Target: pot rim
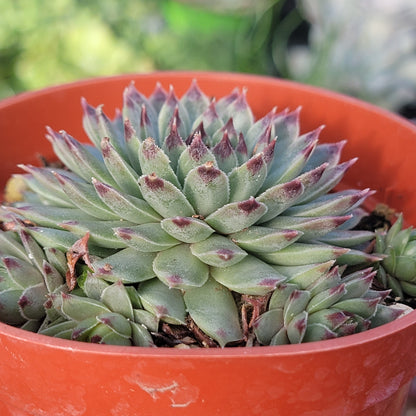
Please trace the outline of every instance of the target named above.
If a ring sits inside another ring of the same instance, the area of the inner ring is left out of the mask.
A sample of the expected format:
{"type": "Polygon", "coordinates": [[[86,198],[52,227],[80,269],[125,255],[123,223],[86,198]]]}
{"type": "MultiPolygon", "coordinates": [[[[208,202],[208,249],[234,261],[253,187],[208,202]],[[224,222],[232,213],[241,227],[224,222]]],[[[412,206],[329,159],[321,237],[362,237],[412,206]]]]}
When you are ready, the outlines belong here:
{"type": "MultiPolygon", "coordinates": [[[[169,357],[202,357],[206,358],[235,357],[286,356],[296,354],[308,354],[333,350],[340,350],[363,344],[388,337],[415,325],[416,321],[416,310],[392,322],[367,331],[334,339],[297,344],[275,346],[214,348],[208,349],[199,348],[191,349],[159,348],[92,344],[56,338],[31,332],[5,324],[0,322],[0,338],[7,336],[18,342],[22,342],[41,345],[56,349],[106,355],[169,357]]],[[[268,76],[230,72],[202,71],[155,71],[143,73],[129,73],[117,75],[89,78],[65,83],[25,92],[0,100],[0,110],[27,100],[35,99],[42,96],[61,92],[77,87],[125,80],[128,84],[132,78],[153,79],[157,78],[182,80],[196,78],[209,81],[214,79],[231,80],[243,84],[245,79],[252,83],[256,81],[262,83],[275,83],[307,93],[321,95],[362,109],[367,111],[376,112],[387,118],[416,133],[416,127],[408,120],[385,109],[344,94],[297,82],[268,76]]]]}
{"type": "Polygon", "coordinates": [[[168,79],[170,78],[180,80],[197,78],[208,81],[219,78],[223,80],[232,79],[241,84],[247,79],[251,82],[269,83],[270,82],[293,88],[303,92],[312,93],[343,101],[351,105],[357,106],[369,111],[380,113],[389,118],[416,132],[416,126],[411,122],[405,118],[391,111],[348,95],[320,87],[286,79],[279,78],[266,75],[252,74],[237,72],[186,70],[158,70],[154,71],[139,73],[127,73],[115,75],[92,77],[87,78],[44,87],[36,90],[22,92],[12,96],[6,97],[0,100],[0,110],[8,106],[17,104],[23,101],[54,93],[59,92],[77,87],[126,80],[127,84],[133,78],[139,78],[144,79],[148,78],[153,80],[159,76],[168,79]]]}

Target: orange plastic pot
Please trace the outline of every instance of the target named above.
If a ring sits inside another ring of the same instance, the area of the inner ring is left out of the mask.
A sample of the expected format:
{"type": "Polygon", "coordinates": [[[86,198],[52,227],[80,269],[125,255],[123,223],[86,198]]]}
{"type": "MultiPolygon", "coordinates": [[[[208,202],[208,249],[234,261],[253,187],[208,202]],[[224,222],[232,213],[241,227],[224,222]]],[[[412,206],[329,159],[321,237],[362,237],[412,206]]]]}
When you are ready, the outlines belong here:
{"type": "MultiPolygon", "coordinates": [[[[291,346],[197,350],[156,349],[94,345],[50,338],[0,324],[0,414],[6,416],[76,416],[191,415],[334,416],[367,415],[399,416],[405,403],[412,379],[416,374],[416,311],[396,321],[372,330],[338,339],[291,346]]],[[[304,131],[326,124],[322,137],[326,141],[349,139],[343,154],[345,159],[358,156],[359,160],[345,177],[344,186],[377,189],[376,199],[404,212],[408,222],[416,225],[416,200],[414,172],[416,165],[416,128],[409,123],[385,111],[359,101],[326,91],[285,81],[263,77],[223,73],[196,73],[182,72],[124,76],[84,81],[9,98],[0,103],[0,133],[3,146],[0,179],[3,186],[10,173],[18,171],[16,163],[36,163],[36,154],[52,155],[49,143],[44,138],[45,124],[57,129],[64,129],[77,138],[85,138],[81,124],[80,96],[84,96],[93,105],[104,103],[107,114],[112,115],[115,107],[120,107],[123,88],[133,79],[140,90],[150,94],[158,80],[167,88],[171,83],[180,95],[189,87],[191,79],[195,78],[206,93],[217,96],[227,93],[235,86],[248,87],[248,99],[258,117],[276,105],[280,108],[302,106],[301,121],[304,131]]]]}

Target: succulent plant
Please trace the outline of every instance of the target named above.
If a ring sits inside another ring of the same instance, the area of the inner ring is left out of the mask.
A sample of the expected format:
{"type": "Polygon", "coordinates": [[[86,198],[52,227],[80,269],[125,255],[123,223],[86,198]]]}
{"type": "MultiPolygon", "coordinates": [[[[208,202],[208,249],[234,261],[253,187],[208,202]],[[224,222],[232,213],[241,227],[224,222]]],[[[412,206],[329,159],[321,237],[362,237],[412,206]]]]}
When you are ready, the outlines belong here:
{"type": "Polygon", "coordinates": [[[386,256],[378,265],[377,277],[383,287],[392,289],[393,294],[402,299],[406,297],[416,297],[416,231],[411,227],[403,229],[403,216],[401,213],[394,224],[387,230],[379,230],[376,234],[376,240],[375,251],[386,256]]]}
{"type": "Polygon", "coordinates": [[[4,322],[54,336],[82,341],[125,345],[156,346],[215,346],[284,344],[331,338],[365,330],[395,319],[402,312],[382,304],[389,291],[374,291],[371,286],[375,272],[370,266],[384,258],[367,252],[366,247],[375,237],[374,232],[353,230],[362,215],[361,203],[373,192],[368,189],[335,191],[335,187],[355,160],[339,162],[345,141],[333,144],[318,143],[321,127],[300,135],[299,120],[300,110],[278,112],[274,109],[256,121],[243,90],[235,90],[217,100],[208,98],[194,82],[179,100],[172,87],[167,93],[159,84],[148,99],[131,84],[125,89],[123,110],[112,120],[105,115],[101,106],[94,108],[83,99],[83,125],[93,145],[80,143],[66,132],[47,129],[47,136],[63,167],[20,165],[26,173],[19,176],[27,184],[21,200],[4,206],[1,213],[0,255],[3,262],[0,271],[0,317],[4,322]]]}

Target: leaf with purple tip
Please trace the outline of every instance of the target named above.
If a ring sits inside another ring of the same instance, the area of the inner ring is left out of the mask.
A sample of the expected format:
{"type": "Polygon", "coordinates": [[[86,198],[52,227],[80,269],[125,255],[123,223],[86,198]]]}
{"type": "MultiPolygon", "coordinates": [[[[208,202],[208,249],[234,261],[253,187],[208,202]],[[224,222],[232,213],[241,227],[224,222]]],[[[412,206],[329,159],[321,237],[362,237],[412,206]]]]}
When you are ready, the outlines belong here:
{"type": "Polygon", "coordinates": [[[188,311],[191,317],[199,328],[212,338],[216,340],[222,348],[228,343],[241,340],[243,336],[239,320],[238,311],[232,295],[230,291],[211,278],[201,287],[187,290],[184,295],[184,300],[188,311]]]}
{"type": "Polygon", "coordinates": [[[187,199],[193,206],[197,214],[205,217],[209,215],[226,204],[229,199],[229,181],[227,175],[222,171],[215,167],[212,162],[208,162],[189,171],[189,172],[185,178],[183,191],[187,199]]]}
{"type": "Polygon", "coordinates": [[[278,229],[256,226],[252,226],[239,232],[230,235],[231,240],[244,249],[249,251],[258,252],[272,252],[277,251],[289,245],[298,240],[302,233],[294,230],[286,229],[278,229]]]}
{"type": "Polygon", "coordinates": [[[166,218],[178,216],[188,217],[195,214],[193,207],[183,193],[178,188],[168,181],[158,177],[157,175],[152,174],[140,177],[139,184],[144,198],[152,208],[162,216],[166,218]]]}
{"type": "Polygon", "coordinates": [[[264,295],[276,288],[278,284],[284,281],[285,277],[272,268],[270,265],[251,255],[248,255],[239,262],[234,265],[227,267],[212,267],[211,272],[212,276],[220,283],[232,290],[241,293],[255,295],[264,295]]]}
{"type": "Polygon", "coordinates": [[[138,293],[144,308],[159,320],[175,325],[184,325],[186,320],[186,312],[182,294],[180,290],[171,288],[167,286],[158,279],[153,279],[141,284],[138,289],[138,293]]]}
{"type": "Polygon", "coordinates": [[[206,218],[206,222],[216,230],[221,233],[228,234],[240,231],[256,223],[261,218],[262,218],[267,211],[267,206],[253,198],[239,202],[233,202],[223,206],[211,214],[206,218]]]}
{"type": "Polygon", "coordinates": [[[209,274],[209,267],[193,255],[188,244],[181,244],[158,253],[153,263],[153,268],[156,275],[160,280],[170,288],[175,288],[186,289],[192,287],[200,287],[207,281],[209,274]]]}
{"type": "Polygon", "coordinates": [[[227,267],[235,264],[242,260],[248,254],[228,238],[217,234],[215,234],[201,241],[190,245],[191,253],[202,261],[202,262],[211,266],[220,267],[227,267]]]}
{"type": "Polygon", "coordinates": [[[114,229],[115,236],[125,243],[129,246],[140,251],[150,253],[168,249],[180,243],[181,242],[174,238],[162,229],[160,223],[149,223],[130,227],[119,227],[114,229]]]}
{"type": "Polygon", "coordinates": [[[214,231],[210,226],[203,221],[197,218],[189,217],[175,217],[171,218],[166,218],[161,221],[161,225],[164,230],[173,237],[180,241],[187,243],[196,243],[204,240],[210,236],[214,231]]]}
{"type": "Polygon", "coordinates": [[[229,173],[230,193],[230,202],[242,201],[256,194],[262,185],[267,175],[267,167],[262,154],[257,154],[246,162],[238,166],[229,173]]]}

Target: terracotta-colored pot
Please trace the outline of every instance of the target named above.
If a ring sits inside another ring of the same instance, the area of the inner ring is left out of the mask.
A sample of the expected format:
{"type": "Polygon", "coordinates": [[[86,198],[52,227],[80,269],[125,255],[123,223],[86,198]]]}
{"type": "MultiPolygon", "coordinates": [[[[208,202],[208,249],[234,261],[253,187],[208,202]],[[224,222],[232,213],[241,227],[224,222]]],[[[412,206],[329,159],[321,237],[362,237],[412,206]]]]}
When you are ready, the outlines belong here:
{"type": "MultiPolygon", "coordinates": [[[[399,416],[406,399],[412,378],[416,375],[416,311],[394,322],[366,332],[332,340],[305,344],[273,347],[183,350],[106,346],[73,342],[43,336],[0,324],[0,414],[5,416],[158,415],[233,415],[334,416],[366,415],[399,416]]],[[[416,166],[416,129],[409,123],[385,111],[353,99],[307,86],[265,77],[220,73],[193,73],[183,72],[123,76],[85,81],[20,95],[0,102],[0,133],[3,146],[0,173],[1,187],[10,174],[17,171],[16,163],[36,163],[36,153],[48,156],[52,154],[49,144],[44,138],[45,125],[66,130],[75,137],[82,138],[80,97],[84,96],[93,105],[104,104],[107,114],[112,115],[115,107],[120,107],[123,88],[133,79],[140,90],[150,93],[158,79],[166,88],[171,83],[180,96],[187,89],[193,77],[204,91],[215,96],[223,95],[236,86],[248,86],[248,99],[258,117],[276,106],[293,108],[302,105],[301,122],[304,131],[326,124],[322,137],[326,141],[349,140],[342,156],[347,159],[357,155],[360,161],[351,168],[343,183],[350,187],[377,189],[376,199],[404,212],[408,222],[416,225],[416,197],[413,173],[416,166]]]]}

